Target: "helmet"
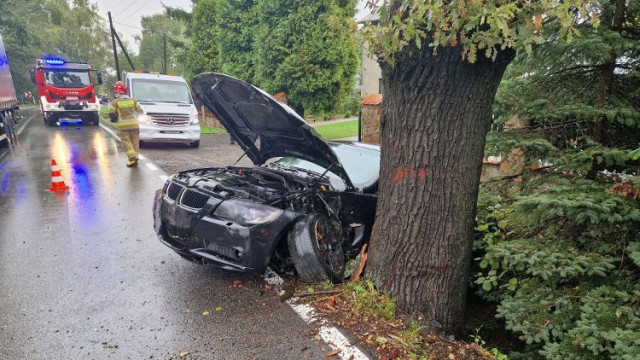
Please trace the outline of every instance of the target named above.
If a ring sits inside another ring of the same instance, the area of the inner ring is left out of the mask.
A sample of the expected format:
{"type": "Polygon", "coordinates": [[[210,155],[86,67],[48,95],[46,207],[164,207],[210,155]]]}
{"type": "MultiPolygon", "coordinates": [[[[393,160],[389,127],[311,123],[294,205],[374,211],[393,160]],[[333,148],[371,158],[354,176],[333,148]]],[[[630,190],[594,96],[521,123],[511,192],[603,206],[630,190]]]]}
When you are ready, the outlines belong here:
{"type": "Polygon", "coordinates": [[[114,85],[113,89],[115,93],[119,93],[124,94],[127,92],[127,88],[123,81],[117,81],[114,85]]]}

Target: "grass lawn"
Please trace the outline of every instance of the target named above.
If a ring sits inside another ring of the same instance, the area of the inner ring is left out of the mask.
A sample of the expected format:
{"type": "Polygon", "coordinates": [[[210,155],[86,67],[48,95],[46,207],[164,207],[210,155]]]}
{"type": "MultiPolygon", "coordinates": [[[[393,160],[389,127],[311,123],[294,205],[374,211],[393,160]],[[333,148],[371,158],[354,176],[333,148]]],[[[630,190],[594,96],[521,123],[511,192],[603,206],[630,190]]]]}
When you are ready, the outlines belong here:
{"type": "Polygon", "coordinates": [[[99,114],[100,118],[100,122],[107,126],[117,130],[118,126],[117,123],[112,123],[109,118],[108,115],[109,110],[109,106],[102,104],[100,108],[99,114]]]}
{"type": "Polygon", "coordinates": [[[322,125],[314,126],[315,130],[325,139],[335,139],[349,137],[353,136],[357,136],[358,132],[358,120],[353,120],[349,121],[322,125]]]}
{"type": "Polygon", "coordinates": [[[227,131],[224,129],[211,127],[204,125],[201,124],[200,126],[201,130],[201,134],[227,134],[227,131]]]}

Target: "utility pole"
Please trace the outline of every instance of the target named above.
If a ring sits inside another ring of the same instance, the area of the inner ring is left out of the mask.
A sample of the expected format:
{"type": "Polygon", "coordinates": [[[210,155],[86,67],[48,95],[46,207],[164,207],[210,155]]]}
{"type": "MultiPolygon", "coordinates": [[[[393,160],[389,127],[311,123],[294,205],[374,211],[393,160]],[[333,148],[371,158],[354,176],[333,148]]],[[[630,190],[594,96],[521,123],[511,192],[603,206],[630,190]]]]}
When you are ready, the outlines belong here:
{"type": "Polygon", "coordinates": [[[136,70],[134,64],[133,64],[131,59],[119,36],[115,30],[115,28],[113,34],[114,34],[116,39],[128,62],[132,70],[134,71],[136,70]]]}
{"type": "Polygon", "coordinates": [[[163,34],[163,39],[164,49],[163,56],[164,60],[163,65],[163,73],[166,74],[167,74],[167,43],[166,34],[163,34]]]}
{"type": "Polygon", "coordinates": [[[111,13],[109,10],[108,15],[110,26],[111,36],[112,40],[112,44],[115,62],[117,77],[118,81],[122,80],[121,79],[120,69],[119,64],[117,52],[115,36],[114,35],[115,31],[113,25],[111,13]]]}

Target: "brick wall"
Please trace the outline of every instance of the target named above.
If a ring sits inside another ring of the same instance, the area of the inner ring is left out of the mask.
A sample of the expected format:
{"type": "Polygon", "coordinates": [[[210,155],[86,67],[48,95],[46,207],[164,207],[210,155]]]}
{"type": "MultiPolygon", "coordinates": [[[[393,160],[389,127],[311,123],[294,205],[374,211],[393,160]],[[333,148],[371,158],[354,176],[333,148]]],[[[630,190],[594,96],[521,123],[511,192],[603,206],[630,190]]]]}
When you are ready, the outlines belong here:
{"type": "Polygon", "coordinates": [[[366,97],[362,100],[361,114],[362,118],[362,141],[366,143],[376,144],[380,144],[380,117],[381,119],[380,109],[382,102],[382,94],[373,94],[366,97]]]}
{"type": "Polygon", "coordinates": [[[380,144],[380,105],[362,105],[362,141],[366,143],[376,144],[380,144]]]}

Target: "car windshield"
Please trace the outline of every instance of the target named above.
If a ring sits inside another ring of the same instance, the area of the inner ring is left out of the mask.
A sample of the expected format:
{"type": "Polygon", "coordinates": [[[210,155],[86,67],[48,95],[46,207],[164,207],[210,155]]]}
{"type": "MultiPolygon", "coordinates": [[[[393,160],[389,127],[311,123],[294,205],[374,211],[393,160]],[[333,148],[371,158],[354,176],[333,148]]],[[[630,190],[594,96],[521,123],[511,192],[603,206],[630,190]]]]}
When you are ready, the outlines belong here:
{"type": "MultiPolygon", "coordinates": [[[[334,152],[335,152],[352,182],[354,186],[360,189],[374,182],[379,177],[380,156],[380,152],[376,150],[362,147],[335,143],[328,143],[334,152]]],[[[283,157],[274,163],[284,166],[295,167],[313,171],[322,174],[327,169],[308,161],[292,157],[283,157]]],[[[337,175],[330,171],[326,174],[335,179],[340,179],[337,175]]]]}
{"type": "Polygon", "coordinates": [[[79,88],[89,86],[91,83],[89,72],[86,70],[81,71],[61,70],[46,70],[45,75],[46,81],[49,85],[60,88],[79,88]]]}
{"type": "Polygon", "coordinates": [[[132,95],[139,101],[158,102],[181,103],[191,104],[192,100],[190,94],[189,89],[186,83],[178,81],[157,80],[147,79],[134,79],[132,82],[132,95]]]}

